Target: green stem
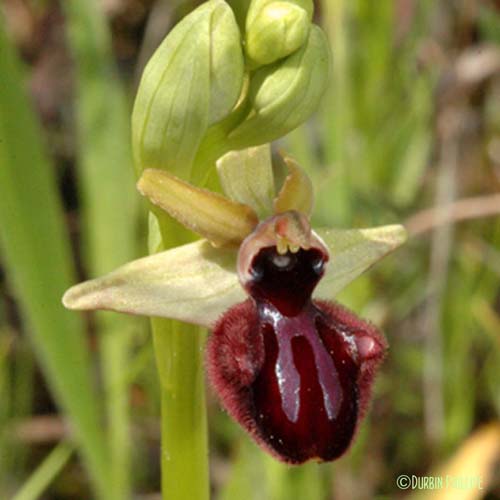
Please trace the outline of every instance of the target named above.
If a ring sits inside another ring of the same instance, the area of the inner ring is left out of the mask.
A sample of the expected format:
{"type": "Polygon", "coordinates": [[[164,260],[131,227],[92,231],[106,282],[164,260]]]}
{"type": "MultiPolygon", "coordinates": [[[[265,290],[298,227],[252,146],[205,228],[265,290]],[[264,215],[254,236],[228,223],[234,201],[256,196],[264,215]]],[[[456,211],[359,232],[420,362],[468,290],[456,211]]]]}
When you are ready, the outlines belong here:
{"type": "Polygon", "coordinates": [[[215,162],[226,153],[235,149],[239,149],[238,145],[233,143],[229,137],[230,132],[239,124],[240,124],[249,113],[251,108],[250,103],[246,97],[248,86],[248,78],[247,78],[240,101],[232,113],[221,122],[216,124],[208,129],[197,152],[191,172],[191,177],[190,182],[195,185],[202,186],[214,191],[220,191],[220,186],[215,166],[215,162]]]}
{"type": "Polygon", "coordinates": [[[162,495],[163,500],[204,500],[209,498],[208,458],[204,384],[203,357],[204,338],[197,327],[169,320],[155,319],[151,320],[154,344],[161,385],[161,422],[162,442],[161,451],[162,495]]]}
{"type": "MultiPolygon", "coordinates": [[[[203,357],[204,338],[198,327],[171,320],[152,318],[151,322],[156,360],[160,379],[161,405],[161,452],[162,496],[163,500],[209,500],[208,445],[205,403],[203,357]]],[[[193,239],[189,232],[165,214],[155,213],[159,221],[163,249],[179,245],[193,239]]]]}
{"type": "MultiPolygon", "coordinates": [[[[161,403],[161,452],[162,498],[166,500],[209,500],[208,442],[206,417],[203,355],[205,337],[198,327],[171,320],[152,318],[151,322],[156,360],[160,379],[161,403]]],[[[180,245],[193,239],[193,235],[164,213],[154,211],[159,223],[158,231],[161,235],[161,248],[149,249],[152,252],[180,245]]],[[[210,165],[215,161],[212,152],[208,153],[207,147],[207,155],[198,155],[199,160],[194,167],[193,172],[202,165],[210,165]]]]}

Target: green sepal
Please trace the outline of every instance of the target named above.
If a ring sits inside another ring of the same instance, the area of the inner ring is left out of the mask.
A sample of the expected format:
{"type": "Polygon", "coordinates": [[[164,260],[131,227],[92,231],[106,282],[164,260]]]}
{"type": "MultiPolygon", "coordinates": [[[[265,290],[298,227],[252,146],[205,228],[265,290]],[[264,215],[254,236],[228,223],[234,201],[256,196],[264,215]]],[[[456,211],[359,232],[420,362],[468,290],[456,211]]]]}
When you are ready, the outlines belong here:
{"type": "Polygon", "coordinates": [[[102,277],[79,284],[68,290],[63,298],[63,304],[68,308],[78,310],[90,310],[101,309],[148,316],[169,318],[209,327],[231,306],[245,299],[245,294],[239,283],[235,269],[237,252],[233,250],[215,248],[205,239],[178,247],[133,261],[102,277]]]}
{"type": "Polygon", "coordinates": [[[272,202],[275,194],[270,144],[259,146],[238,151],[231,151],[217,161],[217,169],[221,185],[226,195],[232,200],[248,205],[256,212],[261,220],[271,215],[273,208],[272,202]]]}
{"type": "Polygon", "coordinates": [[[321,237],[328,248],[330,255],[330,259],[325,270],[325,274],[319,283],[314,293],[314,297],[330,300],[352,281],[389,253],[404,243],[407,238],[407,233],[404,227],[397,224],[364,229],[320,229],[315,232],[321,237]]]}

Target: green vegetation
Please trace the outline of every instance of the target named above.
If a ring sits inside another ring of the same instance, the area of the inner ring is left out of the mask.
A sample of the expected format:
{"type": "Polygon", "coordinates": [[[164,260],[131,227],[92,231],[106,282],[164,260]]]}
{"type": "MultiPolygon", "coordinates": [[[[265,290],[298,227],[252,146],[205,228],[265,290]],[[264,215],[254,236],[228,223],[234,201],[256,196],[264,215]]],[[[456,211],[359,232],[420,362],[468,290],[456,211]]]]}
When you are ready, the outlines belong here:
{"type": "MultiPolygon", "coordinates": [[[[482,425],[499,421],[500,311],[500,199],[500,90],[499,67],[500,15],[493,1],[468,9],[465,3],[411,1],[322,0],[315,17],[329,37],[334,62],[328,88],[316,116],[278,142],[310,173],[316,192],[314,226],[364,227],[405,222],[410,233],[409,243],[344,290],[337,299],[384,329],[391,348],[376,384],[373,407],[350,452],[335,463],[288,468],[265,456],[219,408],[211,393],[207,393],[211,484],[215,499],[307,500],[392,498],[402,494],[395,483],[399,474],[431,475],[482,425]]],[[[169,396],[158,383],[152,339],[145,321],[108,312],[88,317],[63,309],[60,300],[65,289],[81,279],[98,276],[145,252],[146,218],[134,186],[129,128],[135,89],[135,76],[167,30],[195,6],[159,0],[152,9],[147,2],[117,0],[102,13],[96,0],[65,0],[63,14],[50,2],[9,1],[0,21],[0,418],[0,498],[93,498],[110,499],[141,498],[160,489],[160,409],[163,404],[168,419],[169,396]],[[35,26],[45,33],[40,44],[33,29],[19,26],[35,26]]],[[[166,349],[181,349],[200,361],[202,336],[159,321],[154,339],[166,349]],[[169,327],[173,333],[168,339],[158,332],[169,327]]],[[[194,462],[205,442],[204,411],[192,407],[184,426],[199,431],[185,447],[185,465],[206,474],[206,464],[194,462]]],[[[468,462],[463,474],[488,478],[487,466],[499,452],[499,430],[476,442],[488,460],[468,462]]],[[[170,382],[203,395],[202,373],[186,373],[163,363],[162,385],[170,382]]],[[[229,2],[241,21],[245,1],[229,2]]],[[[182,436],[182,429],[171,429],[170,439],[182,436]]]]}

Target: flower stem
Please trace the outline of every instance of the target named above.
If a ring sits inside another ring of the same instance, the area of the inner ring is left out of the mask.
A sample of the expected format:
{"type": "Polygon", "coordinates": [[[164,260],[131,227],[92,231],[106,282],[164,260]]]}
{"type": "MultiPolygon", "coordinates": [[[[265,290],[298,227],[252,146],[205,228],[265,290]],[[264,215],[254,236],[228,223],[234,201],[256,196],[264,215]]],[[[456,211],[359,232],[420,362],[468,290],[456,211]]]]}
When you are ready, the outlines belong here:
{"type": "MultiPolygon", "coordinates": [[[[208,448],[203,357],[205,336],[199,327],[176,321],[158,318],[151,318],[154,348],[160,381],[161,401],[161,458],[162,496],[163,500],[209,500],[208,448]]],[[[161,238],[161,248],[150,249],[151,252],[173,247],[189,242],[193,238],[190,233],[167,215],[156,212],[161,238]]],[[[155,240],[151,236],[154,226],[150,231],[150,241],[155,240]]]]}
{"type": "Polygon", "coordinates": [[[190,500],[195,499],[204,500],[209,498],[208,460],[203,361],[203,352],[204,336],[200,334],[198,327],[170,320],[152,318],[152,324],[154,345],[161,384],[161,421],[162,443],[161,450],[162,496],[163,500],[190,500]]]}

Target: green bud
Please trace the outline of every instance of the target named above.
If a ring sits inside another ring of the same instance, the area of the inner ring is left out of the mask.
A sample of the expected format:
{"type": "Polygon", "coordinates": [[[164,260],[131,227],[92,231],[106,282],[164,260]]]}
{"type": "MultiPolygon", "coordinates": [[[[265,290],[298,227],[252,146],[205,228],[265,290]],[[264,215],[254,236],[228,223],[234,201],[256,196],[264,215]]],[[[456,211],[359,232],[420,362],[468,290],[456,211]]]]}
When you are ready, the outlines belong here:
{"type": "Polygon", "coordinates": [[[282,1],[273,1],[264,6],[256,16],[247,17],[253,21],[247,21],[246,36],[246,51],[250,59],[257,65],[264,65],[272,63],[291,54],[298,49],[306,42],[311,24],[311,13],[302,7],[290,2],[282,1]]]}
{"type": "Polygon", "coordinates": [[[247,32],[249,27],[253,25],[261,15],[262,11],[268,6],[272,4],[279,3],[286,3],[290,5],[294,5],[306,11],[307,17],[311,22],[312,18],[314,9],[313,0],[281,0],[283,1],[275,0],[252,0],[249,7],[246,19],[246,26],[247,32]]]}
{"type": "Polygon", "coordinates": [[[210,0],[189,14],[170,32],[149,61],[144,71],[137,94],[132,117],[132,138],[136,167],[139,172],[146,168],[164,168],[186,179],[190,174],[190,169],[203,136],[210,125],[219,121],[229,114],[240,95],[243,83],[244,67],[239,30],[232,11],[224,0],[210,0]]]}
{"type": "Polygon", "coordinates": [[[253,108],[248,117],[229,134],[228,138],[231,142],[231,149],[240,149],[273,141],[287,134],[309,118],[316,109],[326,88],[330,70],[330,56],[328,44],[325,36],[319,27],[312,24],[307,43],[299,50],[285,59],[272,65],[263,67],[255,72],[250,83],[249,98],[253,108]]]}

